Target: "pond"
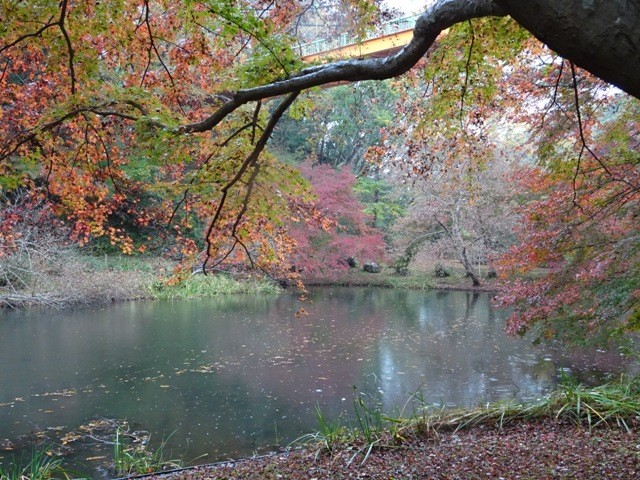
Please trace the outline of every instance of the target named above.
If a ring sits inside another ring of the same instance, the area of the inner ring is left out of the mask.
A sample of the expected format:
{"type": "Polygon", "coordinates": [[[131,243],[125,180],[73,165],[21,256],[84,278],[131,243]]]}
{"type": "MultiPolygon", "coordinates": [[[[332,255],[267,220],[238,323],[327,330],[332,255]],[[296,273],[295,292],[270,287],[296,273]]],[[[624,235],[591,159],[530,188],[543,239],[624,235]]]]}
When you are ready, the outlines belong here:
{"type": "Polygon", "coordinates": [[[446,406],[468,406],[505,398],[532,399],[547,393],[568,372],[587,382],[630,368],[619,351],[565,351],[545,346],[533,346],[529,340],[506,337],[503,333],[505,313],[491,307],[489,294],[458,292],[425,292],[372,288],[315,288],[303,304],[293,292],[274,296],[228,296],[194,301],[157,301],[124,303],[97,310],[0,312],[0,454],[6,464],[11,454],[37,440],[69,451],[69,459],[97,477],[105,475],[112,448],[109,435],[101,430],[105,422],[126,422],[130,431],[148,432],[157,446],[163,439],[174,457],[201,464],[261,452],[316,429],[315,409],[318,405],[330,420],[352,412],[354,395],[367,395],[390,413],[419,391],[428,403],[446,406]]]}

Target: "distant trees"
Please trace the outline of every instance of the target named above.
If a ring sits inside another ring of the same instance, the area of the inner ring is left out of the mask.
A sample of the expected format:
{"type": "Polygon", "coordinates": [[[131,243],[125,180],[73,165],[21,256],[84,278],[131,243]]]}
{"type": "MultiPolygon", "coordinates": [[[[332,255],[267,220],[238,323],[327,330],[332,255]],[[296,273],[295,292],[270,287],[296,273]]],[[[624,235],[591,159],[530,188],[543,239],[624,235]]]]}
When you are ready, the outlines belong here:
{"type": "Polygon", "coordinates": [[[326,220],[324,224],[314,228],[299,223],[291,228],[291,234],[296,243],[295,254],[292,259],[295,267],[306,275],[320,274],[328,278],[334,277],[341,269],[349,268],[349,258],[356,259],[360,262],[369,261],[380,262],[384,256],[385,242],[381,232],[370,226],[367,216],[353,191],[356,180],[355,175],[347,168],[337,170],[329,165],[314,165],[309,160],[300,166],[302,173],[313,185],[316,196],[315,205],[326,220]]]}
{"type": "Polygon", "coordinates": [[[282,120],[274,132],[272,143],[275,152],[287,159],[301,161],[312,155],[316,162],[337,167],[347,166],[357,175],[371,173],[371,166],[367,161],[367,150],[381,141],[381,130],[391,124],[393,117],[393,112],[399,93],[393,89],[388,82],[362,82],[346,86],[338,86],[311,94],[306,108],[290,117],[282,120]]]}
{"type": "Polygon", "coordinates": [[[433,259],[456,259],[463,267],[473,286],[481,286],[481,267],[486,271],[494,270],[493,261],[498,254],[505,251],[514,239],[512,232],[517,219],[514,209],[514,191],[511,187],[509,177],[510,165],[502,158],[486,158],[473,149],[467,150],[461,141],[457,150],[458,161],[452,163],[436,162],[429,175],[415,178],[412,185],[413,198],[407,209],[407,214],[396,224],[395,229],[401,245],[409,245],[422,238],[421,244],[413,246],[412,257],[419,250],[428,250],[433,259]]]}

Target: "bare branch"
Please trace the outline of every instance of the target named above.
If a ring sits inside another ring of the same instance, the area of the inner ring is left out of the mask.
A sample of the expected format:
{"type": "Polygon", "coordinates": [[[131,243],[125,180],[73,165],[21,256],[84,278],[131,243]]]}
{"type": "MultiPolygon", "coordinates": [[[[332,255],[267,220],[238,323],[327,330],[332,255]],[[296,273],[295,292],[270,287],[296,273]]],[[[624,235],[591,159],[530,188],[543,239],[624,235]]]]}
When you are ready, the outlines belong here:
{"type": "Polygon", "coordinates": [[[77,82],[75,74],[74,59],[75,53],[71,41],[70,37],[67,31],[65,23],[67,11],[68,0],[63,0],[61,3],[61,12],[60,17],[57,23],[64,38],[65,42],[67,46],[68,54],[68,65],[71,84],[71,93],[74,94],[76,93],[76,82],[77,82]]]}
{"type": "Polygon", "coordinates": [[[20,36],[13,41],[8,43],[0,48],[0,54],[7,50],[15,46],[29,38],[33,38],[41,36],[47,29],[57,26],[59,22],[52,22],[53,17],[39,29],[34,32],[25,34],[20,36]]]}
{"type": "Polygon", "coordinates": [[[471,59],[475,41],[475,36],[473,26],[471,20],[468,20],[468,24],[470,29],[471,35],[471,40],[469,48],[466,62],[465,67],[465,76],[464,83],[462,87],[460,102],[460,107],[459,116],[461,127],[462,129],[463,123],[463,117],[465,98],[467,92],[470,72],[471,59]]]}
{"type": "Polygon", "coordinates": [[[585,137],[579,99],[578,85],[574,62],[569,61],[572,77],[572,84],[577,122],[578,122],[579,134],[582,146],[581,153],[586,149],[592,157],[598,162],[609,176],[614,177],[607,167],[588,145],[585,137]]]}
{"type": "Polygon", "coordinates": [[[541,128],[544,128],[545,120],[547,115],[554,105],[556,105],[560,107],[557,101],[560,83],[563,74],[564,66],[564,59],[560,62],[560,66],[558,70],[558,74],[554,86],[554,91],[552,99],[549,105],[545,110],[546,111],[542,114],[541,123],[541,128]]]}
{"type": "MultiPolygon", "coordinates": [[[[150,47],[147,52],[148,55],[147,64],[141,80],[141,85],[143,85],[151,63],[151,49],[154,52],[163,69],[166,73],[173,88],[177,91],[177,88],[173,77],[168,67],[162,57],[157,47],[151,25],[150,18],[150,13],[149,0],[144,0],[144,21],[149,37],[150,47]]],[[[178,102],[178,106],[184,115],[186,114],[179,99],[178,102]]]]}
{"type": "MultiPolygon", "coordinates": [[[[278,55],[274,52],[273,48],[266,43],[263,38],[257,35],[252,31],[243,26],[240,22],[235,19],[223,14],[222,12],[210,7],[209,11],[223,19],[230,24],[236,26],[237,28],[256,40],[269,52],[271,56],[285,73],[289,74],[287,67],[280,59],[278,55]]],[[[248,39],[236,54],[237,58],[243,50],[248,46],[249,42],[248,39]]],[[[261,18],[266,11],[265,9],[257,18],[261,18]]]]}
{"type": "Polygon", "coordinates": [[[580,161],[584,152],[587,151],[613,181],[624,183],[633,189],[637,189],[637,186],[625,179],[615,175],[602,159],[596,154],[588,144],[585,136],[583,123],[580,106],[577,77],[575,67],[573,62],[569,60],[572,76],[572,85],[574,96],[574,101],[581,145],[581,150],[578,158],[578,162],[574,179],[574,200],[575,198],[575,178],[577,177],[580,166],[580,161]]]}
{"type": "Polygon", "coordinates": [[[247,157],[234,176],[221,190],[221,196],[216,211],[207,231],[206,235],[207,247],[207,255],[203,265],[203,272],[206,272],[207,263],[210,258],[212,247],[211,236],[224,208],[229,191],[236,183],[238,183],[248,168],[255,165],[278,121],[299,95],[300,91],[294,91],[286,97],[272,114],[268,123],[257,142],[253,150],[247,157]]]}

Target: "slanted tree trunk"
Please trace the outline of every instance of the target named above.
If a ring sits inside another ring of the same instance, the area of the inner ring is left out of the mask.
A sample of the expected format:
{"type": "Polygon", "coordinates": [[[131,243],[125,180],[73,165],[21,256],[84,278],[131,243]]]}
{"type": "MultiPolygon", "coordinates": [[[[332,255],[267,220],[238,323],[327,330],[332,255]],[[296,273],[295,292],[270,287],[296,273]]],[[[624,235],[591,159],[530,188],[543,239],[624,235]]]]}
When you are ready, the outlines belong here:
{"type": "Polygon", "coordinates": [[[434,215],[434,219],[442,228],[445,234],[450,238],[452,247],[456,252],[458,259],[464,268],[466,274],[472,281],[472,286],[477,287],[482,286],[475,272],[474,267],[467,254],[466,247],[467,244],[464,239],[462,233],[459,223],[460,211],[459,204],[451,212],[451,224],[449,228],[434,215]]]}
{"type": "Polygon", "coordinates": [[[473,265],[469,259],[466,251],[466,247],[462,247],[461,254],[461,262],[465,269],[466,274],[472,281],[472,285],[475,287],[480,287],[481,284],[475,272],[473,265]]]}

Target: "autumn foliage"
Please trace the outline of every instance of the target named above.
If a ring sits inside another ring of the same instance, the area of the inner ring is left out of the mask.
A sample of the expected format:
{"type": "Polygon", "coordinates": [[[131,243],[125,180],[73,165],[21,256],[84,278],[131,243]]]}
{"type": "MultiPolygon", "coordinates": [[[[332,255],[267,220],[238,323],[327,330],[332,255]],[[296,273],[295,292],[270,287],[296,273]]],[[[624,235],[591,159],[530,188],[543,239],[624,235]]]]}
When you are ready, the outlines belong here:
{"type": "Polygon", "coordinates": [[[513,179],[529,200],[520,209],[522,222],[518,230],[519,240],[500,260],[502,274],[516,279],[507,281],[499,302],[515,307],[506,329],[512,333],[522,333],[533,328],[542,338],[558,338],[589,343],[605,343],[613,336],[619,336],[640,328],[640,244],[638,240],[640,189],[640,131],[638,102],[625,97],[585,74],[580,76],[563,61],[556,63],[552,71],[558,79],[568,79],[569,88],[557,91],[554,101],[546,110],[537,112],[539,122],[546,121],[546,129],[533,130],[532,137],[537,140],[538,166],[523,167],[513,179]]]}
{"type": "Polygon", "coordinates": [[[321,274],[328,277],[334,276],[341,270],[349,268],[347,259],[354,258],[360,262],[373,261],[380,262],[384,254],[385,242],[381,232],[369,225],[370,220],[363,212],[363,208],[353,192],[353,187],[356,182],[356,176],[348,169],[337,170],[329,165],[314,165],[308,160],[299,166],[303,176],[311,182],[316,196],[316,206],[326,219],[325,224],[314,227],[299,223],[291,229],[291,234],[296,243],[296,253],[293,258],[293,265],[305,275],[321,274]]]}
{"type": "Polygon", "coordinates": [[[175,255],[196,260],[202,253],[213,267],[225,262],[246,262],[266,270],[282,270],[293,245],[283,229],[289,217],[303,218],[305,184],[294,169],[278,165],[274,158],[264,155],[237,176],[243,158],[252,151],[261,152],[261,134],[270,115],[269,108],[243,108],[225,125],[212,134],[177,136],[174,127],[202,117],[223,100],[226,91],[282,75],[295,64],[290,38],[284,32],[301,7],[293,2],[280,2],[275,6],[260,3],[235,5],[225,2],[99,1],[5,3],[0,9],[0,117],[4,125],[0,133],[0,188],[6,192],[25,187],[51,205],[55,213],[71,225],[72,239],[82,244],[103,238],[126,254],[141,251],[158,239],[175,242],[175,255]],[[215,227],[203,236],[206,225],[220,208],[215,227]],[[249,62],[248,51],[257,55],[249,62]]]}
{"type": "MultiPolygon", "coordinates": [[[[6,198],[27,190],[30,201],[64,221],[73,242],[95,245],[98,240],[129,255],[159,244],[174,256],[209,270],[242,264],[279,278],[296,272],[337,271],[352,256],[361,261],[381,259],[384,243],[353,194],[355,178],[348,170],[306,163],[299,170],[270,154],[268,142],[286,111],[305,119],[310,133],[313,108],[298,98],[305,86],[275,91],[251,88],[266,84],[277,86],[325,71],[322,67],[305,68],[296,50],[298,40],[310,40],[301,20],[322,12],[296,0],[231,2],[224,0],[46,1],[0,3],[0,189],[6,198]]],[[[442,182],[422,192],[430,198],[430,222],[448,233],[468,272],[476,271],[466,253],[484,244],[477,261],[492,262],[488,251],[499,252],[517,235],[518,239],[501,261],[506,290],[500,301],[515,308],[508,329],[517,334],[536,328],[541,336],[586,339],[629,331],[640,327],[640,244],[638,240],[640,172],[639,104],[554,55],[508,17],[465,21],[450,29],[413,74],[381,90],[369,85],[334,94],[344,107],[324,116],[323,131],[313,136],[322,147],[316,157],[324,163],[350,164],[362,175],[370,170],[363,153],[368,150],[376,172],[392,172],[403,189],[426,178],[442,182]],[[492,187],[488,179],[496,158],[513,162],[512,185],[492,187]],[[350,140],[327,137],[339,128],[350,140]],[[520,207],[495,215],[499,204],[520,207]],[[387,106],[398,98],[393,116],[387,106]],[[520,133],[519,143],[506,134],[520,133]]],[[[333,1],[327,6],[331,17],[345,20],[341,27],[361,32],[374,25],[379,11],[374,1],[333,1]]],[[[12,249],[19,214],[6,199],[0,226],[0,245],[12,249]]],[[[308,140],[297,134],[296,145],[308,140]]]]}

